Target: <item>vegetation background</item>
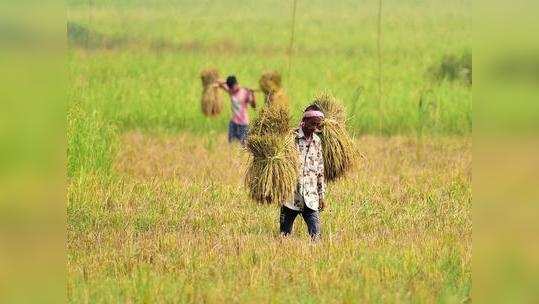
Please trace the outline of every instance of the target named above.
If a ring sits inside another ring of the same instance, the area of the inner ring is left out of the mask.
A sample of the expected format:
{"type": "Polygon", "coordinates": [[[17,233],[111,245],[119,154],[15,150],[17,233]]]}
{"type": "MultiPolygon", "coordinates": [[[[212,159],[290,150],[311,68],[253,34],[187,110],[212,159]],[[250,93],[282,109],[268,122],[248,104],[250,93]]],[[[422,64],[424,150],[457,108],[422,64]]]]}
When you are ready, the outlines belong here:
{"type": "Polygon", "coordinates": [[[292,22],[292,1],[194,1],[180,0],[126,1],[67,1],[68,68],[70,84],[68,114],[68,278],[67,291],[70,302],[307,302],[470,302],[471,262],[471,1],[382,1],[382,48],[383,94],[379,97],[377,43],[378,1],[297,1],[294,47],[290,73],[288,52],[292,22]],[[294,237],[284,241],[277,237],[277,208],[252,204],[241,186],[246,154],[237,147],[229,147],[224,140],[230,109],[228,103],[218,119],[205,118],[200,111],[200,70],[216,66],[224,75],[236,74],[243,85],[255,87],[263,71],[273,68],[282,72],[295,121],[314,93],[326,89],[342,99],[349,112],[348,127],[366,158],[355,173],[329,187],[329,210],[323,214],[324,241],[317,245],[309,244],[304,225],[298,221],[294,237]]]}

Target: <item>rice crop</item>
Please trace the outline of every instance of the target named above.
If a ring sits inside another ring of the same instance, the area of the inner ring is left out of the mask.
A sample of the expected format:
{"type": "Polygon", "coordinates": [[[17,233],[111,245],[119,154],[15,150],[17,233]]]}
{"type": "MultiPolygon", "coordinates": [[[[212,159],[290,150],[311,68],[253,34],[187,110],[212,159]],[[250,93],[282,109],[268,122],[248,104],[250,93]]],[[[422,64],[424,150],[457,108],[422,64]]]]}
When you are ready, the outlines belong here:
{"type": "Polygon", "coordinates": [[[269,71],[264,73],[261,77],[259,81],[260,89],[264,93],[265,101],[266,105],[272,106],[283,107],[288,109],[289,105],[289,100],[282,87],[282,79],[280,74],[276,71],[269,71]]]}
{"type": "Polygon", "coordinates": [[[260,111],[259,115],[252,122],[250,128],[250,133],[260,135],[274,134],[278,134],[283,135],[289,133],[291,130],[290,116],[287,110],[281,107],[277,107],[265,106],[260,111]]]}
{"type": "Polygon", "coordinates": [[[262,203],[269,203],[280,204],[292,198],[297,181],[299,161],[292,135],[254,135],[250,136],[247,142],[247,147],[252,155],[252,160],[247,171],[245,179],[245,183],[253,200],[262,203]]]}
{"type": "Polygon", "coordinates": [[[472,85],[472,55],[470,51],[465,51],[461,55],[449,54],[444,55],[440,62],[430,67],[429,71],[432,76],[439,81],[443,80],[454,81],[458,80],[468,85],[472,85]]]}
{"type": "Polygon", "coordinates": [[[276,92],[282,88],[282,79],[280,74],[276,71],[269,71],[264,73],[261,77],[259,81],[260,88],[263,92],[264,94],[268,94],[276,92]]]}
{"type": "Polygon", "coordinates": [[[346,113],[344,107],[335,97],[328,93],[321,93],[315,96],[313,103],[319,107],[325,115],[323,126],[320,135],[322,143],[324,163],[324,173],[326,180],[333,181],[343,176],[352,169],[356,158],[357,152],[354,148],[353,142],[346,129],[346,113]]]}
{"type": "Polygon", "coordinates": [[[294,144],[293,137],[290,126],[290,117],[287,110],[282,107],[275,107],[266,105],[261,110],[258,116],[251,124],[250,128],[251,132],[247,140],[247,147],[252,156],[247,171],[245,179],[245,184],[249,192],[252,199],[261,203],[282,203],[286,200],[290,199],[297,181],[298,169],[298,154],[294,144]]]}
{"type": "Polygon", "coordinates": [[[219,78],[219,72],[215,69],[207,69],[202,71],[200,76],[202,83],[203,89],[201,99],[201,105],[202,111],[206,116],[213,117],[219,115],[223,107],[223,103],[219,94],[219,88],[215,86],[219,78]]]}

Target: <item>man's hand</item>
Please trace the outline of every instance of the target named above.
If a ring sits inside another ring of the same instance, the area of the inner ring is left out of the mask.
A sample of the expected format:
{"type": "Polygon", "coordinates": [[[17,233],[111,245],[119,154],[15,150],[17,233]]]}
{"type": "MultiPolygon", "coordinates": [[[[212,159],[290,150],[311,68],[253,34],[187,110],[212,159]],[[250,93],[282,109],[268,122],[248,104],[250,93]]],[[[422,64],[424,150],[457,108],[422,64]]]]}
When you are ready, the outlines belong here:
{"type": "Polygon", "coordinates": [[[214,83],[214,87],[217,87],[222,89],[228,92],[229,90],[228,86],[227,86],[225,81],[220,79],[218,80],[214,83]]]}
{"type": "Polygon", "coordinates": [[[323,211],[324,210],[326,206],[325,207],[325,203],[324,199],[320,199],[319,202],[319,211],[323,211]]]}

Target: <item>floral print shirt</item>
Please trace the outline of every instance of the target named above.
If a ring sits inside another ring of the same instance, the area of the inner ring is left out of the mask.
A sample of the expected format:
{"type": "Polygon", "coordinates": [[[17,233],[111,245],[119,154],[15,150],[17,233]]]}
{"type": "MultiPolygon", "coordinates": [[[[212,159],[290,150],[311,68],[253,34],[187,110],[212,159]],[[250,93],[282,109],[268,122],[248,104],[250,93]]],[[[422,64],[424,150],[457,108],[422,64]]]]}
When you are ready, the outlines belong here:
{"type": "Polygon", "coordinates": [[[324,174],[324,166],[321,141],[317,134],[313,134],[311,140],[306,139],[302,129],[300,127],[296,132],[295,143],[299,154],[300,160],[299,177],[295,192],[293,201],[284,203],[285,206],[294,210],[301,211],[306,207],[312,210],[318,210],[319,206],[319,200],[324,198],[325,189],[324,174]]]}

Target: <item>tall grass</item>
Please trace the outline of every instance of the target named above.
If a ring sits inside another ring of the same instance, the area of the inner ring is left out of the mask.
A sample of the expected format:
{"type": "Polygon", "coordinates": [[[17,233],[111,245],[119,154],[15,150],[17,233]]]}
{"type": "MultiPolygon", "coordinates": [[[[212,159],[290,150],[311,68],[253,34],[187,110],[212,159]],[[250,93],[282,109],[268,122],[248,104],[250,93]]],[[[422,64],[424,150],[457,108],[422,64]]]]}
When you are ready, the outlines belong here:
{"type": "Polygon", "coordinates": [[[117,136],[116,129],[104,120],[97,111],[89,113],[78,105],[71,105],[67,114],[68,125],[67,126],[67,137],[68,141],[67,150],[67,171],[68,177],[73,177],[80,174],[91,173],[103,174],[107,175],[111,173],[112,163],[117,146],[117,136]]]}
{"type": "MultiPolygon", "coordinates": [[[[75,35],[98,35],[97,41],[106,41],[101,49],[94,47],[85,50],[83,43],[72,45],[70,72],[75,79],[84,78],[88,83],[85,89],[74,91],[74,100],[86,100],[84,107],[88,112],[99,111],[105,121],[123,130],[140,129],[174,132],[185,130],[196,132],[226,131],[229,108],[218,119],[207,119],[200,114],[198,73],[205,68],[213,65],[225,74],[236,74],[243,85],[255,87],[260,76],[267,69],[287,72],[290,29],[290,6],[284,2],[230,3],[209,4],[178,1],[159,1],[147,5],[120,1],[109,3],[94,1],[90,11],[87,2],[72,1],[67,15],[75,35]]],[[[384,83],[384,102],[382,110],[378,109],[376,36],[377,8],[375,4],[350,1],[335,3],[321,2],[298,3],[294,47],[294,66],[289,77],[282,81],[290,97],[292,113],[296,120],[315,91],[326,88],[344,100],[351,115],[349,123],[354,132],[360,134],[379,133],[390,135],[415,133],[418,119],[416,108],[418,90],[431,83],[441,116],[431,117],[430,127],[423,131],[433,134],[470,134],[471,89],[467,84],[445,78],[440,82],[429,77],[428,70],[433,66],[444,66],[444,54],[464,54],[471,46],[469,2],[448,3],[436,1],[425,4],[413,2],[389,2],[384,7],[383,29],[384,83]],[[360,100],[355,94],[358,87],[362,88],[360,100]]]]}

